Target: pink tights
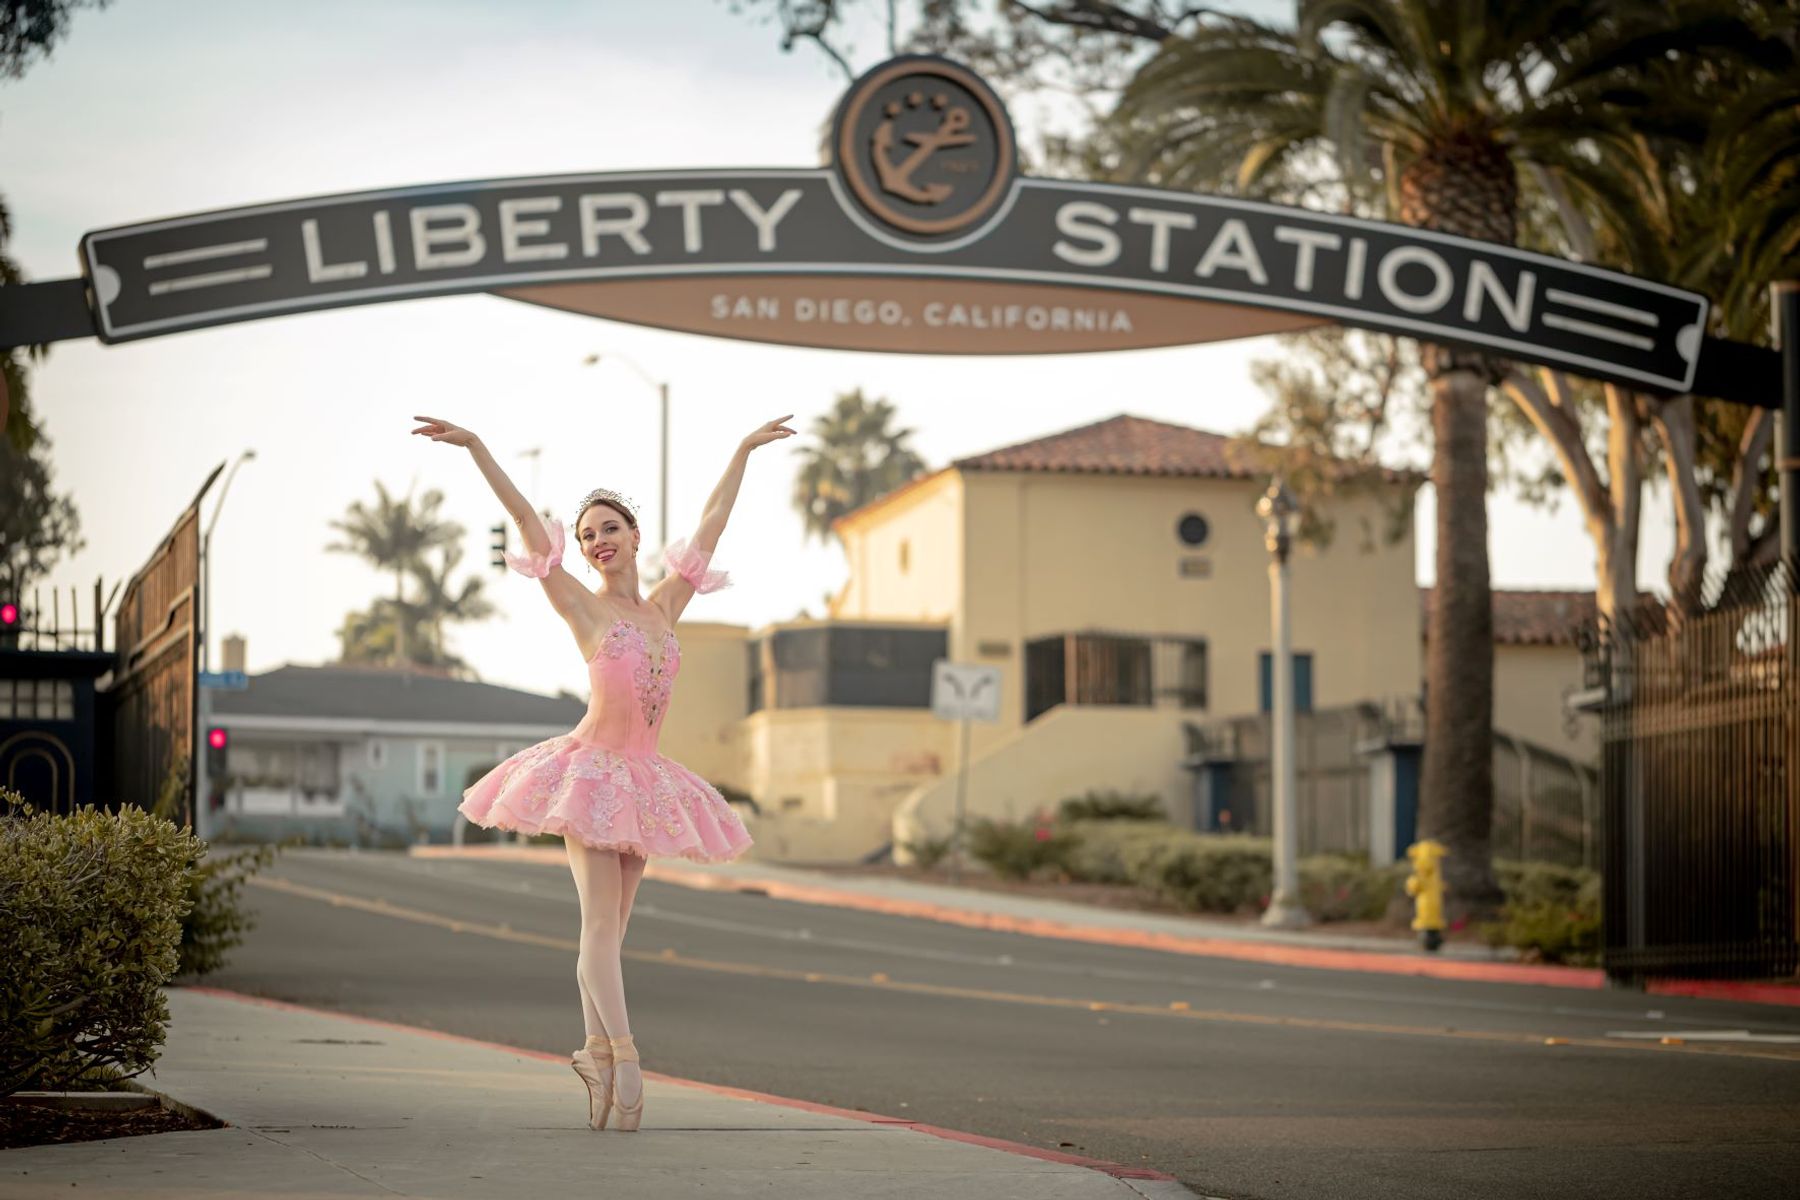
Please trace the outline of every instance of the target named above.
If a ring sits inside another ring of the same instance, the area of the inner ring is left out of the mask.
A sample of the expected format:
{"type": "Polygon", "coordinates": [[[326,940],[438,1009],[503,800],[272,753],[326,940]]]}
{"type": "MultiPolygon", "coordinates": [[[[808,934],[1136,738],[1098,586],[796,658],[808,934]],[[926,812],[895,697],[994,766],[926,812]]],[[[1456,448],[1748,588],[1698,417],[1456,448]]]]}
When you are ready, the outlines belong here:
{"type": "Polygon", "coordinates": [[[616,1039],[630,1036],[619,951],[635,897],[647,860],[634,855],[588,847],[569,837],[565,841],[580,903],[582,919],[576,970],[586,1034],[616,1039]]]}

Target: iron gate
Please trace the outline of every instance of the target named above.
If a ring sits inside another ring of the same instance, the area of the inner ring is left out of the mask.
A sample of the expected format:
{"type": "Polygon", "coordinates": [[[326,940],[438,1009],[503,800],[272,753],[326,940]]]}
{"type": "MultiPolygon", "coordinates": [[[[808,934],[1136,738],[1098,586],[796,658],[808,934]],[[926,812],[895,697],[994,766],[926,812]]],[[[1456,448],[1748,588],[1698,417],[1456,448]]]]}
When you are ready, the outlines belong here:
{"type": "Polygon", "coordinates": [[[1656,975],[1751,978],[1791,977],[1800,966],[1800,886],[1800,787],[1792,766],[1800,720],[1800,693],[1796,693],[1796,590],[1792,566],[1780,565],[1720,580],[1694,606],[1654,603],[1588,633],[1584,646],[1589,684],[1599,701],[1602,729],[1603,962],[1610,977],[1628,982],[1656,975]]]}

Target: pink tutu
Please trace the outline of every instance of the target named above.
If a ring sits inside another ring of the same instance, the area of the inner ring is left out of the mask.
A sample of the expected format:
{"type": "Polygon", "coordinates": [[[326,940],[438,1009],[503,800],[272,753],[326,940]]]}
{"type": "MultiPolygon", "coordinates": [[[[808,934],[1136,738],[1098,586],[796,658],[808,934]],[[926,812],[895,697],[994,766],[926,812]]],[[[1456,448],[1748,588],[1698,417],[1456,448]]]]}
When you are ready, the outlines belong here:
{"type": "Polygon", "coordinates": [[[658,754],[632,755],[563,735],[530,746],[505,760],[466,790],[458,811],[480,827],[569,836],[591,847],[617,850],[640,856],[676,856],[698,861],[723,861],[736,857],[752,843],[740,817],[715,787],[674,761],[658,754]]]}
{"type": "MultiPolygon", "coordinates": [[[[592,689],[588,714],[572,733],[551,738],[512,755],[466,789],[457,811],[481,827],[561,835],[595,848],[614,849],[640,856],[675,856],[701,861],[722,861],[737,857],[753,843],[740,816],[712,785],[655,749],[681,659],[680,644],[672,628],[653,639],[636,619],[618,618],[587,665],[592,689]]],[[[710,568],[711,552],[678,538],[665,552],[664,564],[701,594],[728,585],[728,574],[710,568]]],[[[566,537],[561,522],[544,521],[547,552],[505,556],[509,565],[521,574],[542,580],[559,567],[566,537]]]]}

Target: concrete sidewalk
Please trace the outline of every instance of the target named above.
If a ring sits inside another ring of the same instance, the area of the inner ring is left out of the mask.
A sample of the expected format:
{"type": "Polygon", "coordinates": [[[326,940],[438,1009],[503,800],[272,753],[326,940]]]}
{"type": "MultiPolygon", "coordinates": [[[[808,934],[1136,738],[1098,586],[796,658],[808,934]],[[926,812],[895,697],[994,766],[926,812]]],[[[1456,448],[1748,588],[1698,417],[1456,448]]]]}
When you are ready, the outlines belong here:
{"type": "MultiPolygon", "coordinates": [[[[647,869],[651,879],[697,889],[748,892],[796,902],[839,907],[1025,935],[1290,966],[1594,990],[1609,986],[1600,969],[1520,962],[1516,950],[1488,947],[1467,934],[1453,937],[1436,953],[1425,953],[1413,936],[1388,938],[1335,933],[1329,924],[1297,932],[1268,929],[1254,923],[1103,907],[1047,898],[883,876],[827,872],[749,860],[714,865],[656,858],[647,869]]],[[[1652,980],[1644,988],[1646,993],[1800,1006],[1800,984],[1710,980],[1652,980]]],[[[567,869],[566,852],[559,846],[500,844],[457,847],[432,844],[408,848],[411,856],[535,862],[567,869]]]]}
{"type": "Polygon", "coordinates": [[[15,1198],[106,1195],[139,1198],[419,1196],[432,1197],[711,1197],[940,1197],[946,1200],[1128,1200],[1194,1196],[1168,1176],[878,1117],[647,1073],[644,1127],[633,1134],[588,1129],[586,1092],[564,1057],[203,988],[171,988],[167,1042],[157,1068],[137,1083],[228,1122],[227,1128],[0,1151],[0,1195],[15,1198]]]}

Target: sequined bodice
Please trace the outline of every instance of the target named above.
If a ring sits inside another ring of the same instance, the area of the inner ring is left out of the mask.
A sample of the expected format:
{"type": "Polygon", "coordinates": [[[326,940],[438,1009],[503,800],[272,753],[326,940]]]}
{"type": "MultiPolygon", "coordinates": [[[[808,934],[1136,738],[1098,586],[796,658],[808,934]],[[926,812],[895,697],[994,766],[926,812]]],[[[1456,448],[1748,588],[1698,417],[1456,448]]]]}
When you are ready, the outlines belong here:
{"type": "Polygon", "coordinates": [[[663,633],[657,650],[641,627],[624,617],[614,621],[588,665],[592,690],[588,713],[574,732],[577,737],[623,751],[652,752],[680,664],[680,645],[672,630],[663,633]]]}

